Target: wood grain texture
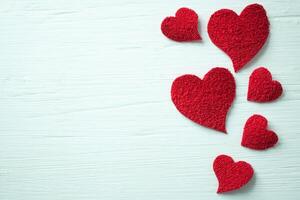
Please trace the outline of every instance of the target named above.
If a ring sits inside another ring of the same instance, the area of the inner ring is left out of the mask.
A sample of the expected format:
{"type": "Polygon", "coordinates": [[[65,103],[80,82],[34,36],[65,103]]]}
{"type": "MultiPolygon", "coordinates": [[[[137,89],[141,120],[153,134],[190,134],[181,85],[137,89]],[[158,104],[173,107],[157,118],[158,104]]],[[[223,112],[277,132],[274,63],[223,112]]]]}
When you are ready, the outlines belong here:
{"type": "Polygon", "coordinates": [[[271,33],[268,41],[261,53],[245,68],[235,76],[237,85],[237,97],[229,114],[227,122],[228,136],[196,125],[179,114],[170,100],[170,85],[177,76],[187,73],[193,73],[201,77],[214,66],[225,66],[233,72],[229,58],[210,42],[206,30],[206,25],[211,14],[220,8],[230,8],[239,12],[248,4],[254,1],[237,1],[233,0],[209,1],[114,0],[108,1],[100,0],[24,0],[20,1],[0,0],[0,7],[0,142],[0,200],[13,200],[146,200],[253,199],[259,200],[272,199],[292,200],[300,198],[300,130],[299,126],[300,98],[300,58],[299,54],[300,0],[273,0],[255,1],[264,5],[271,23],[271,33]],[[252,164],[256,174],[254,180],[244,189],[232,194],[216,195],[217,181],[212,170],[213,159],[220,153],[232,155],[236,160],[246,160],[252,164]],[[204,41],[200,43],[176,43],[165,38],[160,31],[161,19],[172,14],[181,6],[191,7],[199,14],[201,35],[204,41]],[[259,152],[246,149],[240,146],[242,129],[247,118],[254,113],[262,114],[269,119],[269,126],[278,133],[280,140],[279,145],[267,151],[259,152]],[[248,77],[257,66],[266,66],[284,86],[284,96],[275,102],[266,104],[249,103],[246,99],[248,77]]]}

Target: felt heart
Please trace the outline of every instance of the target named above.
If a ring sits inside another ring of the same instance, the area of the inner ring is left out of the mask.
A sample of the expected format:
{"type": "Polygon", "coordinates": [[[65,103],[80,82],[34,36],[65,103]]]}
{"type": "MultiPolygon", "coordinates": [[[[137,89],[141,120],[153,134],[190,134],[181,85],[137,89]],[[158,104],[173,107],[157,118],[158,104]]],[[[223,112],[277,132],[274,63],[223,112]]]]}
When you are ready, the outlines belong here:
{"type": "Polygon", "coordinates": [[[225,123],[227,113],[234,99],[235,95],[235,81],[233,76],[227,69],[223,68],[213,68],[204,76],[203,80],[194,75],[184,75],[179,77],[175,79],[172,85],[171,92],[172,100],[176,107],[184,116],[197,123],[206,127],[214,129],[226,133],[225,123]]]}
{"type": "Polygon", "coordinates": [[[241,145],[245,147],[252,148],[250,149],[263,150],[269,148],[273,146],[277,143],[278,139],[278,137],[275,132],[268,130],[267,129],[268,122],[266,118],[260,115],[252,115],[247,121],[244,127],[244,130],[241,145]]]}
{"type": "Polygon", "coordinates": [[[269,34],[269,23],[268,18],[264,9],[261,5],[257,4],[253,4],[247,6],[242,12],[239,17],[234,11],[227,9],[222,9],[214,13],[210,18],[208,25],[208,32],[209,36],[213,43],[227,54],[231,58],[235,72],[239,71],[239,70],[253,58],[263,46],[266,41],[269,34]]]}
{"type": "Polygon", "coordinates": [[[219,183],[217,193],[222,193],[238,189],[245,185],[250,181],[253,176],[254,171],[251,165],[244,161],[234,162],[234,161],[230,156],[224,155],[220,155],[214,160],[213,167],[214,171],[219,183]]]}
{"type": "Polygon", "coordinates": [[[281,85],[278,81],[274,81],[273,82],[271,73],[265,68],[264,67],[260,67],[252,72],[249,79],[248,93],[247,98],[249,101],[260,102],[267,102],[272,101],[276,99],[281,96],[283,90],[281,85]]]}
{"type": "Polygon", "coordinates": [[[196,12],[191,9],[187,8],[180,8],[176,13],[175,17],[166,17],[163,21],[161,25],[161,29],[164,35],[170,39],[180,42],[186,41],[201,40],[201,37],[198,31],[198,16],[196,12]]]}

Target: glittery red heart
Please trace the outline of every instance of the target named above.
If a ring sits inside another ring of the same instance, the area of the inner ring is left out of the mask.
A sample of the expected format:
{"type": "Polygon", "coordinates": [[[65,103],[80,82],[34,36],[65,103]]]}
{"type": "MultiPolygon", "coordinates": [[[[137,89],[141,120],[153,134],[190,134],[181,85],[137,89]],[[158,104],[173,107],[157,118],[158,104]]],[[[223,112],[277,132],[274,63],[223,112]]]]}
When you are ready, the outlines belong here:
{"type": "Polygon", "coordinates": [[[266,41],[269,34],[269,23],[268,18],[264,9],[262,5],[256,4],[248,5],[239,16],[234,11],[227,9],[222,9],[214,13],[210,18],[208,25],[208,32],[209,36],[213,43],[227,54],[231,59],[233,63],[234,70],[237,72],[253,58],[259,51],[263,46],[266,41]]]}
{"type": "Polygon", "coordinates": [[[184,75],[179,77],[175,79],[172,85],[171,94],[172,100],[178,110],[186,117],[197,123],[206,127],[214,129],[222,132],[226,132],[225,124],[226,120],[226,116],[229,109],[230,108],[235,96],[235,81],[231,73],[227,69],[223,68],[213,68],[204,76],[203,80],[194,75],[184,75]]]}
{"type": "Polygon", "coordinates": [[[268,130],[267,129],[268,122],[266,118],[260,115],[252,115],[247,121],[244,127],[244,130],[241,145],[245,147],[252,148],[250,149],[263,150],[272,147],[277,143],[278,139],[278,137],[274,131],[268,130]]]}
{"type": "Polygon", "coordinates": [[[201,37],[198,31],[198,16],[196,12],[191,9],[187,8],[180,8],[176,13],[175,17],[166,17],[163,21],[161,25],[161,29],[164,35],[170,39],[180,42],[186,41],[201,40],[201,37]]]}
{"type": "Polygon", "coordinates": [[[232,158],[230,156],[224,155],[220,155],[214,160],[213,167],[214,171],[219,183],[217,193],[222,193],[227,192],[238,189],[247,184],[251,179],[253,177],[254,171],[251,165],[244,161],[234,162],[232,158]]]}
{"type": "Polygon", "coordinates": [[[248,93],[247,98],[249,101],[260,102],[267,102],[275,100],[279,97],[281,96],[283,90],[281,84],[277,81],[272,80],[272,76],[271,73],[265,68],[261,67],[253,71],[249,79],[248,93]]]}

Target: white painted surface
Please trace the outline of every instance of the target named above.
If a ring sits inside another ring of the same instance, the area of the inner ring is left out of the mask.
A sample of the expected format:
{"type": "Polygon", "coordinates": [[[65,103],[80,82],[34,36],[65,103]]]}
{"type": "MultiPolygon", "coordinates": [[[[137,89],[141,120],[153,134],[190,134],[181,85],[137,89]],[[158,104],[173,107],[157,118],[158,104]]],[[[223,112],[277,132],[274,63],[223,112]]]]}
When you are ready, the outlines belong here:
{"type": "Polygon", "coordinates": [[[268,42],[257,58],[238,74],[234,74],[237,84],[237,97],[229,114],[227,122],[228,135],[213,131],[194,124],[178,113],[170,100],[170,87],[174,78],[185,73],[193,73],[201,77],[214,66],[226,66],[233,72],[229,58],[212,44],[206,32],[206,25],[211,14],[220,8],[230,8],[239,12],[248,4],[255,1],[213,1],[111,0],[1,0],[0,5],[0,149],[0,200],[180,200],[225,199],[263,200],[267,199],[290,200],[300,198],[300,130],[299,126],[300,98],[300,58],[299,54],[300,0],[271,0],[259,1],[267,10],[271,24],[271,34],[268,42]],[[255,178],[244,190],[230,194],[216,195],[217,181],[212,170],[212,161],[220,152],[231,155],[237,160],[246,160],[252,164],[256,173],[255,178]],[[199,13],[203,43],[176,43],[165,38],[160,31],[160,23],[165,16],[172,15],[181,6],[191,7],[199,13]],[[241,134],[245,120],[253,113],[263,114],[269,119],[270,127],[278,133],[281,143],[274,148],[263,152],[251,151],[240,146],[241,134]],[[257,66],[266,66],[283,85],[285,94],[277,102],[265,104],[250,103],[246,101],[248,77],[257,66]]]}

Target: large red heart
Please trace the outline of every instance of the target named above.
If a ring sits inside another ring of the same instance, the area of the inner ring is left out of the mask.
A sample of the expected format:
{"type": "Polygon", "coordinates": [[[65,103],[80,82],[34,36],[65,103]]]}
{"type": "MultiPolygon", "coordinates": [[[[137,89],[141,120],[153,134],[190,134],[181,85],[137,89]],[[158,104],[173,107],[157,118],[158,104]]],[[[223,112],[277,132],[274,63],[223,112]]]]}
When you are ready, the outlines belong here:
{"type": "Polygon", "coordinates": [[[277,143],[278,139],[278,137],[275,132],[268,130],[267,129],[268,122],[266,118],[260,115],[252,115],[247,121],[244,127],[244,130],[241,145],[245,147],[252,148],[250,149],[263,150],[269,148],[273,146],[277,143]]]}
{"type": "Polygon", "coordinates": [[[281,96],[283,90],[281,85],[278,81],[274,81],[273,82],[271,73],[265,68],[261,67],[252,72],[249,79],[248,93],[247,98],[249,101],[260,102],[267,102],[272,101],[276,99],[281,96]]]}
{"type": "Polygon", "coordinates": [[[172,100],[178,110],[186,117],[197,123],[206,127],[221,131],[226,133],[225,123],[227,113],[234,99],[235,95],[235,81],[231,73],[227,69],[223,68],[213,68],[204,76],[203,80],[194,75],[184,75],[179,77],[175,79],[172,85],[171,94],[172,100]]]}
{"type": "Polygon", "coordinates": [[[201,37],[198,31],[198,16],[196,12],[191,9],[187,8],[180,8],[176,13],[175,17],[166,17],[163,21],[161,25],[161,29],[164,35],[170,39],[180,42],[186,41],[201,40],[201,37]]]}
{"type": "Polygon", "coordinates": [[[231,59],[233,63],[234,70],[237,72],[253,58],[263,46],[266,41],[269,34],[269,23],[268,18],[264,9],[261,5],[257,4],[253,4],[247,6],[242,12],[239,17],[234,11],[227,9],[222,9],[214,13],[210,18],[208,25],[208,33],[213,43],[226,53],[231,59]]]}
{"type": "Polygon", "coordinates": [[[213,167],[214,171],[218,180],[219,184],[218,188],[217,193],[222,193],[238,189],[247,184],[251,179],[253,177],[254,171],[251,165],[244,161],[234,162],[234,161],[230,156],[224,155],[220,155],[214,160],[213,167]]]}

